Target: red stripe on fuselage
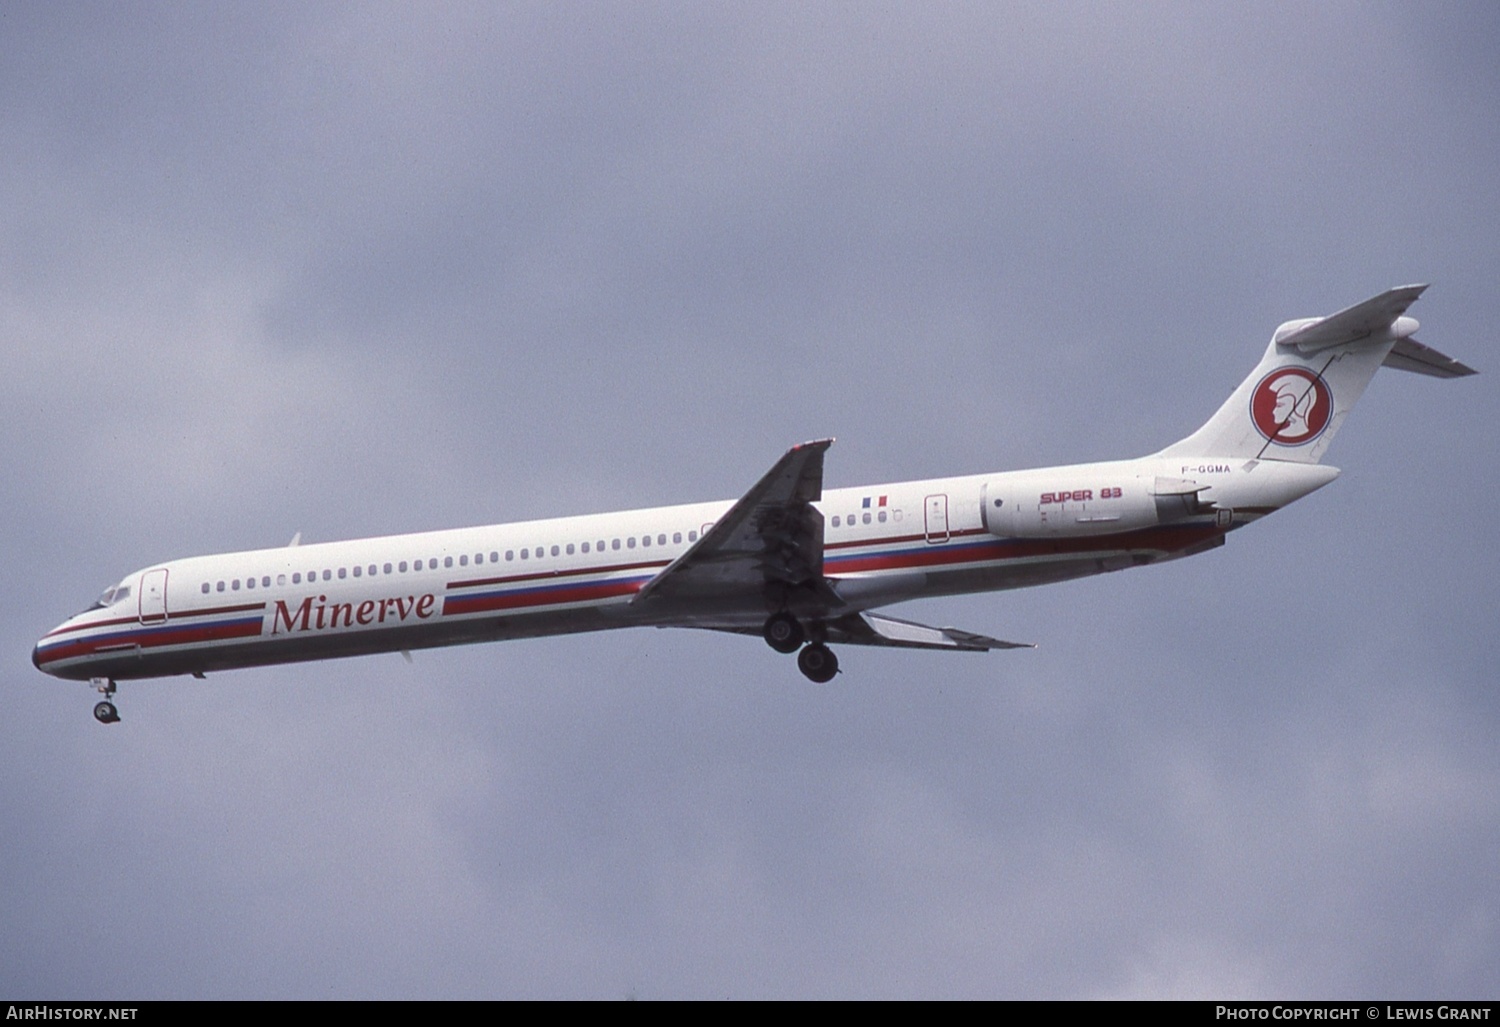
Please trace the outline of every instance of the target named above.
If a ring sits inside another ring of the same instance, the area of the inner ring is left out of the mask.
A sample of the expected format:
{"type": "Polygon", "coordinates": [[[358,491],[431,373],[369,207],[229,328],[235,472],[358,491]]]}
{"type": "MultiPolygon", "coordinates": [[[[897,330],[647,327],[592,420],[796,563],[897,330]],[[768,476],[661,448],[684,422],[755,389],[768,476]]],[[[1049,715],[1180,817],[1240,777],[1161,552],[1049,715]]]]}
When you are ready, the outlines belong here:
{"type": "Polygon", "coordinates": [[[1169,553],[1188,548],[1224,532],[1213,525],[1189,525],[1177,527],[1159,527],[1117,534],[1050,539],[997,539],[985,542],[929,546],[911,549],[834,557],[825,560],[825,571],[831,574],[946,566],[963,563],[978,563],[1038,557],[1084,555],[1098,551],[1135,550],[1169,553]]]}
{"type": "Polygon", "coordinates": [[[449,589],[482,587],[509,584],[530,581],[553,580],[587,575],[592,576],[644,569],[662,568],[670,564],[669,559],[643,562],[568,570],[543,571],[517,575],[450,582],[446,585],[449,589]]]}
{"type": "MultiPolygon", "coordinates": [[[[140,623],[137,615],[120,618],[80,623],[76,624],[68,623],[52,630],[42,637],[46,639],[55,636],[119,625],[140,623]]],[[[254,611],[264,611],[266,603],[255,603],[196,610],[172,614],[172,619],[196,618],[254,611]]]]}
{"type": "Polygon", "coordinates": [[[260,636],[264,618],[256,617],[207,624],[157,625],[133,631],[109,633],[62,643],[38,652],[38,663],[48,664],[62,660],[104,653],[116,654],[134,646],[142,650],[189,644],[260,636]]]}
{"type": "Polygon", "coordinates": [[[626,579],[585,584],[566,585],[463,596],[449,596],[445,598],[442,613],[446,616],[586,602],[632,595],[640,589],[647,579],[626,579]]]}

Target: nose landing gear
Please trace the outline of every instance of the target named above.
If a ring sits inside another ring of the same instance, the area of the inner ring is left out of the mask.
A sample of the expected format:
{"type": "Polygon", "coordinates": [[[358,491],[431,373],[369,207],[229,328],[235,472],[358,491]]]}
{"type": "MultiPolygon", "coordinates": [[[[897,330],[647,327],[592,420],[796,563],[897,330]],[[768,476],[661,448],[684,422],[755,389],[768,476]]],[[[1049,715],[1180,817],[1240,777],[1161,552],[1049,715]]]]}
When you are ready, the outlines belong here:
{"type": "Polygon", "coordinates": [[[93,712],[95,717],[100,723],[107,724],[119,722],[120,718],[116,706],[111,700],[116,691],[116,685],[112,678],[94,678],[90,683],[105,699],[96,704],[93,712]]]}
{"type": "Polygon", "coordinates": [[[823,633],[820,624],[813,624],[813,641],[804,646],[804,642],[808,640],[808,633],[799,621],[788,612],[783,611],[769,616],[763,628],[763,635],[767,643],[776,651],[787,654],[800,651],[797,661],[799,669],[808,679],[816,683],[828,683],[838,672],[838,659],[821,639],[823,633]]]}

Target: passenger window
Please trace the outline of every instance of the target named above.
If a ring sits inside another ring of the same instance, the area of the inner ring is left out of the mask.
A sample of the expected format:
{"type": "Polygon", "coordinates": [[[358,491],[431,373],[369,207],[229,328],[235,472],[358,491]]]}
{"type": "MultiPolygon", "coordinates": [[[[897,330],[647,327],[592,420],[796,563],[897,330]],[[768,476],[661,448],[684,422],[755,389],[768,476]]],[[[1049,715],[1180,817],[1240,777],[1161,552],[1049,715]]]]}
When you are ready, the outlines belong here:
{"type": "Polygon", "coordinates": [[[887,512],[883,510],[878,512],[877,518],[880,523],[885,523],[887,520],[887,512]]]}
{"type": "Polygon", "coordinates": [[[627,549],[634,549],[636,545],[636,538],[632,536],[627,539],[627,549]]]}
{"type": "Polygon", "coordinates": [[[221,593],[225,591],[225,582],[221,580],[216,583],[216,591],[221,593]]]}
{"type": "Polygon", "coordinates": [[[581,552],[584,554],[588,554],[590,551],[590,542],[585,542],[581,544],[581,552]]]}
{"type": "Polygon", "coordinates": [[[392,564],[388,562],[383,565],[383,573],[388,575],[392,573],[392,564]]]}
{"type": "Polygon", "coordinates": [[[642,537],[641,542],[643,547],[650,547],[652,543],[651,536],[647,535],[642,537]]]}
{"type": "Polygon", "coordinates": [[[695,530],[690,530],[688,534],[688,538],[689,542],[695,542],[698,537],[698,532],[695,530]]]}
{"type": "Polygon", "coordinates": [[[675,532],[673,535],[673,544],[680,544],[682,541],[682,532],[675,532]]]}
{"type": "Polygon", "coordinates": [[[666,545],[666,536],[664,533],[658,535],[657,540],[658,545],[666,545]]]}
{"type": "Polygon", "coordinates": [[[832,526],[836,528],[840,526],[840,519],[839,515],[834,515],[832,519],[832,526]]]}
{"type": "Polygon", "coordinates": [[[451,568],[453,565],[453,560],[451,556],[449,556],[444,558],[444,568],[451,568]]]}
{"type": "Polygon", "coordinates": [[[322,580],[327,581],[332,580],[332,571],[328,569],[324,569],[322,572],[322,580]]]}
{"type": "Polygon", "coordinates": [[[338,570],[338,578],[342,580],[346,579],[347,575],[347,569],[341,566],[338,570]]]}
{"type": "Polygon", "coordinates": [[[437,558],[430,558],[428,562],[428,570],[436,570],[438,567],[438,562],[437,558]]]}
{"type": "Polygon", "coordinates": [[[573,555],[575,551],[575,547],[573,543],[568,543],[565,548],[566,555],[573,555]]]}
{"type": "Polygon", "coordinates": [[[551,555],[556,558],[560,553],[560,546],[555,544],[551,546],[551,555]]]}
{"type": "MultiPolygon", "coordinates": [[[[468,566],[468,558],[467,554],[461,555],[459,560],[460,566],[468,566]]],[[[449,558],[448,565],[451,566],[451,558],[449,558]]]]}
{"type": "Polygon", "coordinates": [[[520,556],[522,560],[529,560],[529,550],[526,548],[522,548],[520,551],[520,556]]]}
{"type": "Polygon", "coordinates": [[[611,545],[612,550],[618,551],[621,547],[620,540],[617,538],[612,540],[611,545]]]}
{"type": "Polygon", "coordinates": [[[513,560],[514,556],[514,550],[507,550],[505,553],[505,560],[509,562],[513,560]]]}
{"type": "Polygon", "coordinates": [[[277,575],[277,586],[286,586],[286,575],[283,573],[277,575]]]}
{"type": "Polygon", "coordinates": [[[498,551],[492,551],[490,554],[490,563],[498,563],[500,559],[498,551]]]}
{"type": "MultiPolygon", "coordinates": [[[[353,569],[353,575],[357,578],[362,576],[362,570],[361,566],[356,565],[353,569]]],[[[343,577],[342,572],[341,572],[340,576],[343,577]]]]}
{"type": "Polygon", "coordinates": [[[301,572],[295,572],[292,576],[292,584],[301,584],[302,576],[301,572]]]}
{"type": "Polygon", "coordinates": [[[255,578],[251,577],[246,580],[246,588],[251,589],[255,588],[256,584],[255,578]]]}
{"type": "Polygon", "coordinates": [[[201,585],[201,590],[203,594],[208,594],[210,591],[210,587],[209,583],[205,582],[201,585]]]}
{"type": "Polygon", "coordinates": [[[870,513],[866,512],[862,516],[862,522],[865,524],[871,524],[871,517],[870,513]]]}
{"type": "Polygon", "coordinates": [[[241,585],[240,579],[233,579],[231,583],[231,590],[239,590],[241,585]]]}

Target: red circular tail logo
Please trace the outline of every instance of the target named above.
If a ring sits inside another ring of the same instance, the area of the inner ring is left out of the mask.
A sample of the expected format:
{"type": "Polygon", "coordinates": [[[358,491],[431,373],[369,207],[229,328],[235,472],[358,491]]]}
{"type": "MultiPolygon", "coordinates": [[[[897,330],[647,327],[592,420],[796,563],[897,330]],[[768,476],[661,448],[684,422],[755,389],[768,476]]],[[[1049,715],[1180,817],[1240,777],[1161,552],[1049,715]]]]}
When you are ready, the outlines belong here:
{"type": "Polygon", "coordinates": [[[1320,436],[1330,422],[1333,409],[1332,392],[1321,377],[1306,369],[1298,367],[1282,367],[1266,375],[1254,389],[1251,400],[1251,418],[1260,434],[1273,443],[1285,446],[1301,446],[1320,436]]]}

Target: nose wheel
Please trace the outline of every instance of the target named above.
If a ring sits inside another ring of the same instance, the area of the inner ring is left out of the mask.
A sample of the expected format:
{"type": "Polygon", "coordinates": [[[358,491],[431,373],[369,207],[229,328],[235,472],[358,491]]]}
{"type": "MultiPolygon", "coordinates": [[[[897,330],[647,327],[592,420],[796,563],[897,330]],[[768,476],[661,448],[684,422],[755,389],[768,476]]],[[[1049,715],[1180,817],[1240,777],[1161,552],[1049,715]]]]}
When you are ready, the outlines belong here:
{"type": "Polygon", "coordinates": [[[104,678],[91,679],[91,683],[99,693],[105,697],[103,701],[98,702],[95,706],[93,712],[94,716],[100,723],[109,724],[119,722],[120,718],[116,706],[111,700],[116,691],[116,685],[112,679],[104,678]]]}

